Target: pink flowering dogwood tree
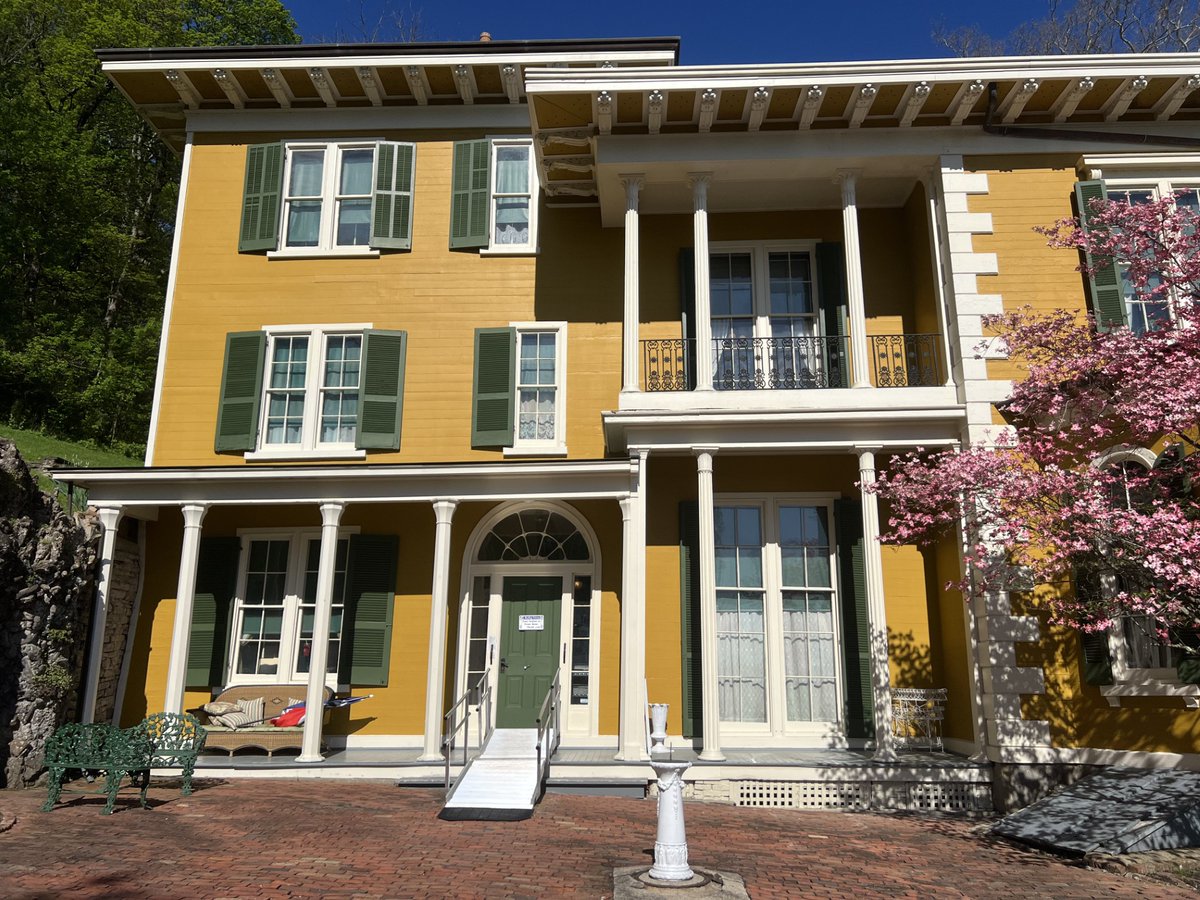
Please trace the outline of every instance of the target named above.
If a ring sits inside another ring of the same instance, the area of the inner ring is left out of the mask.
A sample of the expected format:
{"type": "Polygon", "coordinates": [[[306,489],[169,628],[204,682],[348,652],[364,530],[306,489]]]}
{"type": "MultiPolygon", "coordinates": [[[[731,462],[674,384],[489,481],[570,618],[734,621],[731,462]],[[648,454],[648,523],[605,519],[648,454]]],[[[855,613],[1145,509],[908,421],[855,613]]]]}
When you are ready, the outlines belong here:
{"type": "Polygon", "coordinates": [[[1089,262],[1079,268],[1089,276],[1115,265],[1132,297],[1170,311],[1150,331],[1108,326],[1066,310],[1043,315],[1026,310],[991,317],[985,322],[1007,345],[1009,356],[1026,371],[1001,411],[1012,428],[998,428],[990,445],[928,453],[920,451],[894,459],[872,488],[890,507],[885,543],[929,545],[964,526],[965,594],[1048,585],[1074,589],[1048,592],[1053,620],[1087,631],[1106,629],[1121,615],[1151,616],[1162,639],[1195,650],[1200,622],[1200,508],[1193,487],[1200,463],[1200,242],[1197,215],[1167,198],[1147,204],[1092,201],[1086,230],[1071,218],[1042,230],[1052,247],[1082,251],[1089,262]]]}

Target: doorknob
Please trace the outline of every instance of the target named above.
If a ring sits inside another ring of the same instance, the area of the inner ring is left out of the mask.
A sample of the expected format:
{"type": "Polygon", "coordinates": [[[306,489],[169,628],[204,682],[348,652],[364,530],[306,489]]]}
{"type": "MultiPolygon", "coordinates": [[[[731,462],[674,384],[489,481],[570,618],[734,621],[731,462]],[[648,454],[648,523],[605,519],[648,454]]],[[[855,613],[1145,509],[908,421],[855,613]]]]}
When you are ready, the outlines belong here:
{"type": "Polygon", "coordinates": [[[507,658],[501,657],[499,663],[499,667],[501,672],[507,671],[508,665],[506,659],[507,658]]]}

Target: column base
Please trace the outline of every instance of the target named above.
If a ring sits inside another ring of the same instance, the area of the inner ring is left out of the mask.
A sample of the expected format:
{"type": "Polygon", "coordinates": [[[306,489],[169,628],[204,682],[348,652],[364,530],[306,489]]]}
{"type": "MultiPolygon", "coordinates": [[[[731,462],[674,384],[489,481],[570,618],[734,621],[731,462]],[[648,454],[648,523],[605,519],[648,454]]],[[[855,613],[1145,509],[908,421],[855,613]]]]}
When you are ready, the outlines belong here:
{"type": "Polygon", "coordinates": [[[875,751],[872,757],[873,760],[879,762],[887,762],[889,763],[898,761],[899,757],[895,750],[891,748],[882,748],[875,751]]]}
{"type": "Polygon", "coordinates": [[[326,761],[322,753],[317,753],[315,754],[302,754],[296,757],[296,761],[300,763],[318,763],[326,761]]]}
{"type": "Polygon", "coordinates": [[[423,762],[434,762],[443,763],[445,760],[445,756],[440,752],[434,754],[424,753],[418,757],[418,761],[423,762]]]}
{"type": "Polygon", "coordinates": [[[719,749],[710,750],[708,749],[704,749],[698,754],[698,759],[705,761],[710,761],[721,762],[727,759],[719,749]]]}

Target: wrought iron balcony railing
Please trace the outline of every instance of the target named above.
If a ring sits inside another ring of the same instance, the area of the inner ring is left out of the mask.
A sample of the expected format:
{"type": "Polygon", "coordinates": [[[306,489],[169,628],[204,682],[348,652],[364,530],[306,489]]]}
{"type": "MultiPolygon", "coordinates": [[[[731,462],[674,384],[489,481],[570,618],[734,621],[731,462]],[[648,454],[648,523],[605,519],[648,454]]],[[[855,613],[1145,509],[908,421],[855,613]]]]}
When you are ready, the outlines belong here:
{"type": "MultiPolygon", "coordinates": [[[[846,337],[803,336],[771,338],[713,338],[713,388],[719,390],[803,389],[850,387],[850,339],[846,337]]],[[[868,337],[872,384],[877,387],[932,386],[944,384],[940,334],[910,334],[906,335],[876,335],[868,337]]],[[[660,339],[642,341],[645,384],[646,391],[687,391],[695,386],[694,339],[660,339]]]]}

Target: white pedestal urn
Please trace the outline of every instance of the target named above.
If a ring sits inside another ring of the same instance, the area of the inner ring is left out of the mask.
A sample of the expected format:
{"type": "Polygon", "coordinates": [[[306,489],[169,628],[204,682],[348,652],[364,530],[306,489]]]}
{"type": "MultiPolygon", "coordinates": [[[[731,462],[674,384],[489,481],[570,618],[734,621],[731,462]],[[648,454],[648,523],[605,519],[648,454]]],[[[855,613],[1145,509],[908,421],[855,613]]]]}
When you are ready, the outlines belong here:
{"type": "Polygon", "coordinates": [[[661,703],[650,703],[650,709],[652,745],[650,749],[651,754],[666,752],[665,741],[667,737],[666,729],[668,716],[669,704],[661,703]]]}
{"type": "Polygon", "coordinates": [[[653,864],[648,873],[650,878],[667,881],[688,881],[695,875],[688,864],[688,853],[684,819],[682,775],[692,763],[651,760],[650,764],[656,773],[658,790],[658,822],[653,864]]]}

